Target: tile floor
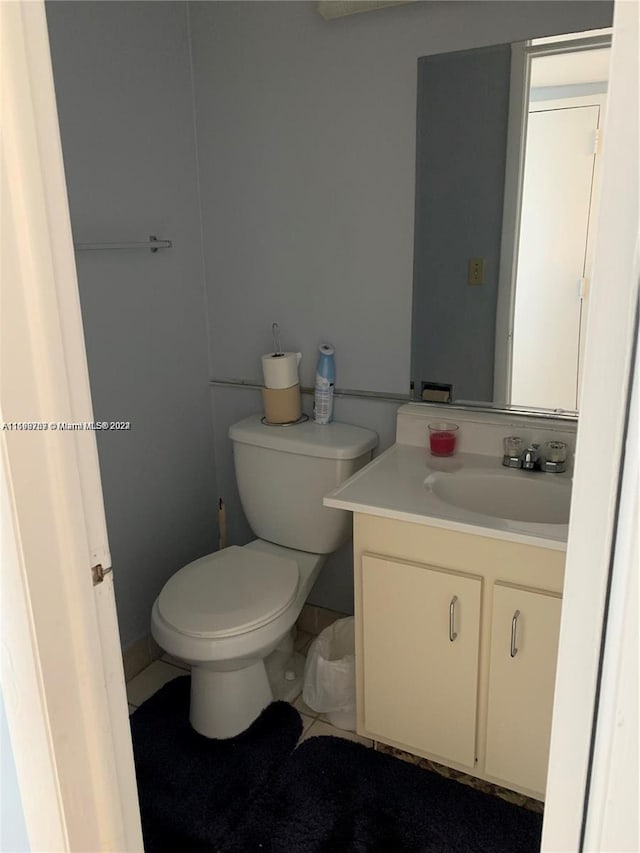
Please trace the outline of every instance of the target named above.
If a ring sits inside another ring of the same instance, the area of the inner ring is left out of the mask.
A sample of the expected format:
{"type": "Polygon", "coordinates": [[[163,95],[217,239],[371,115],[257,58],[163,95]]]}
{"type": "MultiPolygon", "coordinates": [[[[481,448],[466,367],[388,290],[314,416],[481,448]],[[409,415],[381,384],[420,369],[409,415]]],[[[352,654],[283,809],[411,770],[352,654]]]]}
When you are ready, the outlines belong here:
{"type": "MultiPolygon", "coordinates": [[[[188,666],[165,653],[160,659],[155,661],[127,683],[127,693],[130,713],[169,681],[189,671],[188,666]]],[[[527,797],[418,757],[394,748],[380,745],[380,750],[410,763],[418,765],[479,789],[536,812],[543,812],[543,804],[527,797]]],[[[369,747],[374,747],[374,742],[353,732],[341,730],[331,725],[324,714],[319,714],[305,704],[301,695],[292,703],[302,717],[303,729],[300,742],[310,737],[331,735],[357,742],[369,747]]],[[[295,650],[304,656],[315,635],[298,629],[295,642],[295,650]]]]}
{"type": "MultiPolygon", "coordinates": [[[[130,713],[169,681],[185,673],[189,669],[185,664],[165,654],[142,671],[127,683],[127,694],[130,713]]],[[[305,704],[301,695],[292,703],[302,716],[303,730],[300,741],[315,736],[325,736],[330,735],[347,739],[372,747],[374,742],[355,733],[342,730],[331,725],[323,714],[319,714],[305,704]]],[[[295,650],[305,655],[313,638],[312,634],[302,631],[298,631],[295,642],[295,650]]]]}

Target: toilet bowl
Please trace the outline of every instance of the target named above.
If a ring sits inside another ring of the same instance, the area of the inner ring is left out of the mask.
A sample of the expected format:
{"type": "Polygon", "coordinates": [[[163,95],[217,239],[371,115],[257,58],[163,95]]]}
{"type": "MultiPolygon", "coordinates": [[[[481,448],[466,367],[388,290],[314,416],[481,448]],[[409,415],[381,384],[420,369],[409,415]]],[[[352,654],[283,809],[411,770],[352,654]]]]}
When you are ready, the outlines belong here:
{"type": "Polygon", "coordinates": [[[177,572],[164,587],[152,609],[152,634],[162,649],[191,665],[191,689],[190,722],[199,733],[212,738],[229,738],[246,729],[266,706],[275,699],[293,700],[301,691],[304,660],[293,653],[293,627],[326,556],[296,551],[256,539],[244,547],[230,547],[195,561],[177,572]]]}
{"type": "Polygon", "coordinates": [[[264,425],[256,415],[230,427],[239,494],[250,525],[259,538],[243,546],[232,546],[189,563],[168,580],[152,607],[151,633],[162,649],[191,665],[190,721],[195,730],[210,738],[230,738],[245,730],[274,698],[292,701],[301,691],[304,659],[293,651],[293,627],[327,556],[350,537],[349,514],[322,506],[322,496],[366,464],[377,441],[377,434],[363,428],[337,423],[322,426],[308,422],[284,429],[264,425]]]}

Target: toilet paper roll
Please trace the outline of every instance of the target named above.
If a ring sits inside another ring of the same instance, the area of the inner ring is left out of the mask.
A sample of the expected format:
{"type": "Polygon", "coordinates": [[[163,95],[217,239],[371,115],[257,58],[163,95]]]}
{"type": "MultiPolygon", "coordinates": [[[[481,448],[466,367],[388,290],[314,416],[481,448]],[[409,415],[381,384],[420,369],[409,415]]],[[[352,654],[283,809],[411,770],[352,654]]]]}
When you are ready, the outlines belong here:
{"type": "Polygon", "coordinates": [[[301,403],[300,386],[297,384],[289,388],[281,389],[262,388],[264,411],[266,420],[272,424],[277,424],[290,423],[299,419],[301,415],[301,403]]]}
{"type": "Polygon", "coordinates": [[[283,353],[270,353],[262,356],[262,363],[265,387],[272,389],[284,389],[289,388],[299,383],[298,368],[301,358],[301,353],[289,352],[283,353]]]}

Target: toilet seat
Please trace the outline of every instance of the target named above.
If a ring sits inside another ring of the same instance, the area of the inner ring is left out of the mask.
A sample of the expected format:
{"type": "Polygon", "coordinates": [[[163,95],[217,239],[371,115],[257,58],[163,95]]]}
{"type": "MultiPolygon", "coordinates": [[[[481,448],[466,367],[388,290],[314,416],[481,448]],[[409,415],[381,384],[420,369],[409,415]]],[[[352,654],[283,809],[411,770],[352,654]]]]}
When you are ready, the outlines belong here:
{"type": "Polygon", "coordinates": [[[157,602],[160,614],[167,623],[177,631],[188,636],[214,639],[235,636],[260,627],[275,619],[290,606],[297,592],[299,580],[299,569],[295,560],[242,547],[232,546],[221,551],[207,555],[185,566],[169,579],[162,590],[157,602]]]}

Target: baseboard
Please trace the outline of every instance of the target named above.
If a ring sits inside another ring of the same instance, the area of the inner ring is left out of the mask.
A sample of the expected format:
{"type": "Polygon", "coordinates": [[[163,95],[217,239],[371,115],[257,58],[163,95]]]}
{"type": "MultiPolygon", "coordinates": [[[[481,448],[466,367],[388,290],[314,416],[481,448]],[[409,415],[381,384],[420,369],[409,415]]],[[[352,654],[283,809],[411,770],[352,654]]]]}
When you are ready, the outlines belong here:
{"type": "Polygon", "coordinates": [[[162,650],[149,634],[139,639],[123,651],[122,655],[125,678],[125,682],[128,682],[163,654],[162,650]]]}
{"type": "Polygon", "coordinates": [[[348,614],[313,605],[305,604],[297,621],[297,626],[298,630],[314,635],[318,634],[327,627],[337,620],[348,616],[348,614]]]}

